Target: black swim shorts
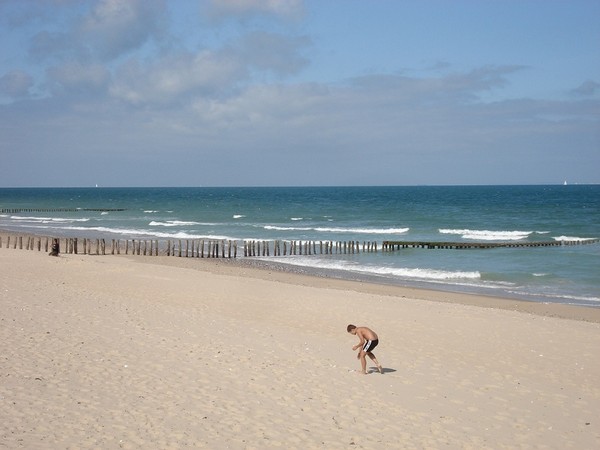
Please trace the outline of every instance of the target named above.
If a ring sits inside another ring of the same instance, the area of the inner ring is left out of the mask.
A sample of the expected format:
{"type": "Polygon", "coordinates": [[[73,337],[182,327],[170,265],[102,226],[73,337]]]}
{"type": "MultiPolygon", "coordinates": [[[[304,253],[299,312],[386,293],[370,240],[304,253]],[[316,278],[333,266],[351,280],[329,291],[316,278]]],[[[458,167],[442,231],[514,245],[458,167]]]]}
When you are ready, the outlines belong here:
{"type": "Polygon", "coordinates": [[[367,353],[373,351],[373,350],[378,344],[378,339],[374,339],[376,340],[367,340],[363,346],[363,351],[367,353]]]}

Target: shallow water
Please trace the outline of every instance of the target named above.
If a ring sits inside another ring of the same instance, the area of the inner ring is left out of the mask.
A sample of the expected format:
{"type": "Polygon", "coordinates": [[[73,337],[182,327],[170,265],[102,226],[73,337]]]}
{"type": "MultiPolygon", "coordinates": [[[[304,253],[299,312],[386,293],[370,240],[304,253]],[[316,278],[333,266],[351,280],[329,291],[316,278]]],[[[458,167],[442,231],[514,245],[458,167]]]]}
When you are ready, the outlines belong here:
{"type": "MultiPolygon", "coordinates": [[[[274,188],[162,188],[0,189],[0,209],[24,208],[56,210],[40,212],[0,213],[0,229],[56,236],[128,238],[269,240],[377,242],[379,249],[383,240],[475,242],[529,242],[596,239],[600,237],[600,185],[569,186],[338,187],[274,188]],[[88,209],[125,209],[121,211],[92,211],[88,209]]],[[[474,292],[535,300],[600,306],[600,243],[588,245],[460,250],[405,249],[396,252],[270,257],[270,261],[321,270],[333,270],[349,277],[374,277],[386,282],[474,292]]]]}

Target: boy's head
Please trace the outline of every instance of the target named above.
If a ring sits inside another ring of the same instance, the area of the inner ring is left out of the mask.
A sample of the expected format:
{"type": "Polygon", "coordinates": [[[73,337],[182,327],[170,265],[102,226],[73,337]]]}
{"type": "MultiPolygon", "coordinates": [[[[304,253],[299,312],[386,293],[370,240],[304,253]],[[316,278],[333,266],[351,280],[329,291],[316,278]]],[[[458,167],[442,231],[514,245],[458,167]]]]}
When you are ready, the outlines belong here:
{"type": "Polygon", "coordinates": [[[351,324],[350,323],[347,327],[347,332],[353,334],[355,334],[356,326],[351,324]]]}

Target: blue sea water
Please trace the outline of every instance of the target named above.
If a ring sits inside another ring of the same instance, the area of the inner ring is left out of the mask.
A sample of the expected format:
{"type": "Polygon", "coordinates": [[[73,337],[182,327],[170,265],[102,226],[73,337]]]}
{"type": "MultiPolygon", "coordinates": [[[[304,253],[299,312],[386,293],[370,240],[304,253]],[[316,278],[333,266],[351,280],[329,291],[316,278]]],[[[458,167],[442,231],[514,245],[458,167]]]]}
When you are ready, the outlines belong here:
{"type": "MultiPolygon", "coordinates": [[[[542,186],[312,187],[156,188],[0,188],[0,209],[75,209],[71,212],[36,212],[0,213],[0,229],[53,236],[159,239],[215,239],[252,240],[339,241],[377,242],[379,248],[384,240],[420,241],[491,242],[582,241],[600,238],[600,185],[542,186]],[[124,211],[86,211],[105,208],[124,211]]],[[[538,301],[600,306],[600,243],[586,245],[458,250],[416,248],[390,252],[269,257],[268,261],[354,278],[408,285],[513,297],[538,301]]]]}

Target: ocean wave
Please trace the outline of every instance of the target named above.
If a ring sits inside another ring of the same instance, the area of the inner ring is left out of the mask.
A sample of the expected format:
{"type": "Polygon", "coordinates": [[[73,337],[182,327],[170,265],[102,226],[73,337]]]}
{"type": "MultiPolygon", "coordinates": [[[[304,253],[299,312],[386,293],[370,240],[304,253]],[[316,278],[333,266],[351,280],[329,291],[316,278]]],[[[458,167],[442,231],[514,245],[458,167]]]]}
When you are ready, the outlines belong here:
{"type": "Polygon", "coordinates": [[[235,219],[245,218],[246,216],[247,215],[238,214],[234,214],[233,217],[235,219]]]}
{"type": "Polygon", "coordinates": [[[376,268],[360,269],[358,271],[366,273],[372,273],[380,275],[390,275],[405,278],[411,278],[425,280],[447,281],[454,280],[463,280],[467,279],[472,280],[481,278],[480,272],[476,271],[449,271],[433,269],[409,268],[399,268],[380,267],[376,268]]]}
{"type": "Polygon", "coordinates": [[[91,219],[87,218],[82,218],[78,219],[72,218],[61,218],[39,217],[15,216],[10,216],[10,219],[16,222],[29,222],[46,224],[57,223],[55,224],[66,223],[87,222],[91,219]]]}
{"type": "Polygon", "coordinates": [[[554,240],[559,241],[581,242],[590,241],[597,239],[595,238],[585,238],[577,237],[563,236],[559,236],[557,237],[553,237],[554,240]]]}
{"type": "Polygon", "coordinates": [[[185,221],[169,220],[170,221],[163,222],[155,221],[151,221],[148,226],[158,226],[171,227],[182,226],[203,225],[207,225],[211,226],[216,224],[205,224],[198,222],[189,221],[185,221]]]}
{"type": "Polygon", "coordinates": [[[596,307],[600,302],[600,297],[581,295],[558,294],[529,292],[520,290],[518,291],[507,291],[511,294],[515,294],[519,296],[526,295],[529,297],[537,299],[537,301],[549,300],[573,305],[586,306],[592,306],[596,307]]]}
{"type": "Polygon", "coordinates": [[[368,234],[403,234],[409,231],[410,228],[353,228],[331,227],[292,227],[282,226],[266,225],[263,229],[278,231],[311,231],[335,233],[345,233],[368,234]]]}
{"type": "Polygon", "coordinates": [[[265,225],[267,226],[262,227],[267,230],[282,231],[305,231],[314,230],[314,228],[308,227],[286,227],[270,225],[265,225]]]}
{"type": "Polygon", "coordinates": [[[396,268],[380,266],[367,266],[354,264],[343,261],[335,261],[316,258],[290,257],[292,258],[269,258],[268,261],[271,261],[299,266],[336,270],[359,273],[369,275],[390,276],[408,279],[427,281],[456,281],[477,280],[481,279],[481,274],[477,271],[451,271],[435,269],[409,268],[396,268]]]}
{"type": "Polygon", "coordinates": [[[198,234],[192,234],[183,232],[169,233],[140,229],[124,229],[101,227],[81,227],[73,226],[71,227],[63,227],[66,229],[80,231],[95,231],[103,233],[112,234],[123,235],[129,238],[136,236],[143,236],[168,239],[196,239],[219,240],[235,240],[236,238],[222,235],[198,234]]]}
{"type": "Polygon", "coordinates": [[[439,229],[439,233],[444,234],[449,234],[460,235],[463,239],[482,240],[504,240],[502,241],[511,240],[521,240],[526,238],[534,232],[532,231],[501,231],[481,230],[459,229],[439,229]]]}
{"type": "Polygon", "coordinates": [[[587,302],[591,303],[600,303],[600,298],[598,297],[585,296],[567,295],[552,295],[551,297],[563,300],[564,299],[570,300],[571,301],[586,302],[585,304],[587,304],[587,302]]]}

